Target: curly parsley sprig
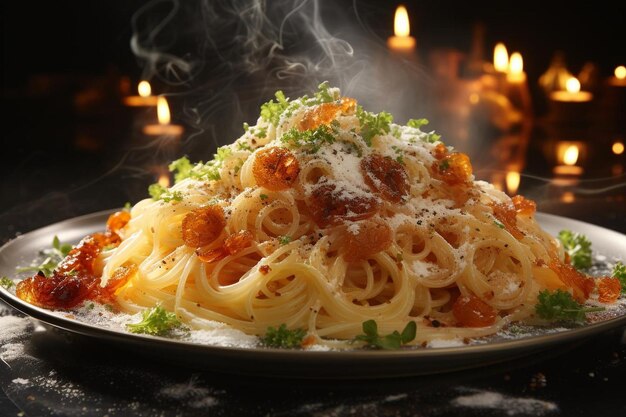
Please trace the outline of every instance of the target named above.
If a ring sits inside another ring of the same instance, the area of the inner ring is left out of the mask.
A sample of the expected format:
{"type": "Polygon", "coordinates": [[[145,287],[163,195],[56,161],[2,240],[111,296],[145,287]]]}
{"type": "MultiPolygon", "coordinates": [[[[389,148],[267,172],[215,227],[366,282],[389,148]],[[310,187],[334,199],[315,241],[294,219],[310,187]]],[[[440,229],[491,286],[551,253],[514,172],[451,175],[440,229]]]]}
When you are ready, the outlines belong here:
{"type": "Polygon", "coordinates": [[[577,269],[585,269],[591,267],[592,263],[592,258],[591,243],[585,235],[579,233],[575,233],[569,230],[561,230],[558,235],[558,238],[563,245],[564,249],[568,254],[571,260],[572,265],[577,269]]]}
{"type": "Polygon", "coordinates": [[[621,285],[621,292],[622,294],[626,294],[626,265],[622,264],[621,262],[617,262],[614,267],[612,273],[613,277],[618,279],[621,285]]]}
{"type": "Polygon", "coordinates": [[[277,348],[297,348],[301,346],[303,340],[306,335],[306,330],[302,329],[297,329],[289,330],[284,322],[278,328],[268,327],[265,335],[260,339],[265,346],[277,348]]]}
{"type": "Polygon", "coordinates": [[[400,334],[397,330],[387,335],[382,336],[378,334],[378,327],[375,320],[368,320],[362,323],[363,334],[357,335],[353,340],[365,342],[367,346],[378,349],[391,350],[398,349],[403,345],[408,343],[414,340],[416,336],[416,323],[410,320],[400,334]]]}
{"type": "Polygon", "coordinates": [[[542,319],[550,321],[572,321],[577,323],[581,323],[585,322],[587,313],[592,312],[596,312],[606,310],[602,307],[586,307],[574,300],[570,293],[559,289],[553,292],[546,290],[541,291],[538,296],[537,303],[535,306],[535,312],[542,319]]]}
{"type": "Polygon", "coordinates": [[[175,313],[169,312],[160,305],[157,305],[156,307],[142,311],[142,322],[131,324],[127,324],[127,329],[133,333],[140,333],[158,336],[163,336],[178,328],[185,329],[185,328],[177,317],[175,313]]]}

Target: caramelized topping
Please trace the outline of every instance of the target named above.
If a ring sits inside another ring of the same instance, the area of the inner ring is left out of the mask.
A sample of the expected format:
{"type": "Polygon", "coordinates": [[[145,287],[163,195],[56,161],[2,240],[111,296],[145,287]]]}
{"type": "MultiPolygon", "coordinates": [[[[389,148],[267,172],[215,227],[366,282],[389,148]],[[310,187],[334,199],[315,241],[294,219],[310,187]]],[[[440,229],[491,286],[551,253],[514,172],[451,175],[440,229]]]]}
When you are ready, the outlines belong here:
{"type": "MultiPolygon", "coordinates": [[[[465,154],[456,152],[451,154],[447,154],[441,158],[438,162],[434,162],[431,168],[435,176],[449,185],[453,185],[464,184],[470,182],[472,174],[472,166],[470,162],[470,158],[465,154]]],[[[435,156],[437,157],[437,152],[435,152],[435,156]]]]}
{"type": "Polygon", "coordinates": [[[337,190],[335,185],[331,184],[320,184],[314,188],[307,202],[310,211],[314,220],[319,227],[324,227],[339,224],[346,220],[351,221],[363,220],[372,216],[376,213],[378,206],[376,199],[373,197],[357,196],[359,197],[351,197],[342,189],[337,190]]]}
{"type": "Polygon", "coordinates": [[[276,191],[284,190],[290,188],[296,180],[300,170],[298,161],[294,155],[289,150],[279,147],[271,147],[257,152],[252,169],[257,184],[269,190],[276,191]]]}
{"type": "Polygon", "coordinates": [[[349,231],[346,232],[347,239],[342,249],[344,259],[348,262],[353,262],[370,258],[373,255],[388,248],[392,242],[392,232],[389,226],[385,223],[366,220],[361,222],[357,223],[358,227],[357,233],[354,234],[349,231]]]}
{"type": "Polygon", "coordinates": [[[613,278],[605,277],[597,280],[598,300],[603,303],[613,303],[619,298],[621,291],[621,284],[618,278],[613,278]]]}
{"type": "Polygon", "coordinates": [[[517,195],[512,198],[513,204],[518,214],[525,215],[533,215],[536,211],[536,204],[533,200],[527,199],[521,195],[517,195]]]}
{"type": "Polygon", "coordinates": [[[322,104],[306,110],[303,118],[298,126],[300,131],[312,130],[322,125],[326,125],[335,119],[342,113],[351,113],[355,111],[357,101],[352,98],[344,97],[337,101],[322,104]]]}
{"type": "Polygon", "coordinates": [[[117,211],[109,216],[106,225],[107,230],[117,234],[122,228],[124,228],[129,221],[131,217],[129,211],[117,211]]]}
{"type": "Polygon", "coordinates": [[[213,242],[222,232],[226,225],[224,214],[222,207],[217,205],[211,205],[203,208],[196,209],[186,215],[183,220],[182,225],[182,237],[186,245],[193,248],[205,246],[213,242]]]}
{"type": "Polygon", "coordinates": [[[87,299],[100,299],[106,296],[124,283],[120,277],[109,282],[105,289],[99,289],[99,278],[94,272],[94,264],[97,257],[105,246],[119,245],[120,239],[115,233],[107,232],[94,234],[86,237],[75,247],[70,251],[68,255],[59,265],[51,277],[47,278],[41,273],[20,282],[15,289],[18,297],[32,304],[46,308],[58,308],[67,309],[75,306],[87,299]]]}
{"type": "Polygon", "coordinates": [[[558,276],[564,284],[573,289],[574,297],[578,302],[583,303],[588,299],[595,286],[594,280],[591,278],[586,276],[578,271],[573,266],[554,260],[550,262],[549,266],[558,276]]]}
{"type": "Polygon", "coordinates": [[[438,143],[433,151],[433,155],[437,160],[441,160],[442,159],[448,154],[448,150],[446,146],[442,143],[438,143]]]}
{"type": "Polygon", "coordinates": [[[251,232],[245,230],[229,236],[224,241],[223,245],[217,248],[206,250],[197,250],[196,253],[199,258],[202,262],[210,263],[219,261],[229,255],[233,255],[250,246],[253,240],[253,236],[251,232]]]}
{"type": "Polygon", "coordinates": [[[502,223],[507,231],[517,239],[521,239],[525,236],[518,228],[516,224],[517,220],[516,216],[517,214],[515,207],[513,205],[505,203],[498,203],[493,205],[493,214],[496,219],[502,223]]]}
{"type": "Polygon", "coordinates": [[[409,194],[409,178],[403,166],[393,159],[384,157],[378,154],[373,154],[362,159],[360,164],[360,168],[366,183],[373,192],[381,194],[384,199],[393,203],[399,203],[409,194]]]}
{"type": "Polygon", "coordinates": [[[468,296],[460,296],[455,302],[453,306],[453,315],[457,321],[457,325],[461,327],[484,327],[492,325],[495,321],[497,314],[495,309],[478,298],[472,295],[468,296]]]}

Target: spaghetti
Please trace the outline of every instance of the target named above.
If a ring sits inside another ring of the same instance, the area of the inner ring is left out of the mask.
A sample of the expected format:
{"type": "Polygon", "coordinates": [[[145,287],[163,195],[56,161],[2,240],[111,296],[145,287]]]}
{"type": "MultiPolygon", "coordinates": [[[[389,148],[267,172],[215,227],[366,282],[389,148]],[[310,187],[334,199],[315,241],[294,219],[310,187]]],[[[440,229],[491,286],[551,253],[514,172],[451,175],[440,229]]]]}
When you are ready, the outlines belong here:
{"type": "Polygon", "coordinates": [[[192,164],[185,157],[171,164],[177,183],[152,198],[139,201],[129,212],[110,221],[107,244],[94,256],[89,276],[97,277],[98,288],[124,312],[134,313],[161,304],[194,329],[212,329],[226,324],[249,334],[262,335],[268,327],[285,323],[288,328],[305,328],[314,343],[340,344],[360,333],[363,321],[375,319],[381,332],[392,332],[413,320],[417,325],[416,345],[437,338],[467,338],[493,334],[508,323],[533,316],[538,293],[545,289],[566,289],[583,302],[589,295],[588,278],[564,268],[564,253],[557,240],[543,231],[534,219],[535,203],[518,196],[512,199],[486,182],[474,180],[469,157],[444,145],[434,133],[422,132],[423,120],[411,120],[406,127],[394,124],[387,113],[373,114],[362,109],[354,99],[341,97],[338,89],[322,84],[315,96],[289,100],[277,92],[277,99],[263,105],[256,126],[245,126],[245,133],[231,145],[220,148],[213,162],[192,164]]]}

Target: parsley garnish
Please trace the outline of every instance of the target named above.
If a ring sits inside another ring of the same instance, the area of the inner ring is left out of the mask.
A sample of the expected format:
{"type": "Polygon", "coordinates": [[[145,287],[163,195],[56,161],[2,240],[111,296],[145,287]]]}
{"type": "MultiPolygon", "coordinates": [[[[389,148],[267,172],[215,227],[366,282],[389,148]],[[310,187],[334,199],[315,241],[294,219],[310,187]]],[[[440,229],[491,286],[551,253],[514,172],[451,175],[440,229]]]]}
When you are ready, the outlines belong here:
{"type": "Polygon", "coordinates": [[[165,202],[178,201],[182,201],[183,197],[182,193],[179,191],[171,191],[167,188],[157,183],[149,185],[148,192],[152,198],[156,201],[161,200],[165,202]]]}
{"type": "Polygon", "coordinates": [[[621,291],[622,293],[626,293],[626,265],[625,265],[620,262],[618,262],[614,267],[612,272],[612,276],[618,279],[621,285],[621,291]]]}
{"type": "Polygon", "coordinates": [[[272,100],[261,105],[261,109],[260,116],[265,120],[273,124],[274,126],[278,126],[282,113],[286,110],[289,105],[289,101],[281,90],[275,92],[276,102],[272,100]]]}
{"type": "Polygon", "coordinates": [[[14,286],[14,281],[11,279],[5,276],[4,276],[0,278],[0,286],[4,287],[5,289],[9,289],[14,286]]]}
{"type": "Polygon", "coordinates": [[[39,264],[33,264],[29,266],[17,268],[16,272],[40,271],[47,277],[51,276],[58,265],[69,253],[73,247],[71,244],[61,243],[58,237],[55,235],[52,242],[52,248],[41,251],[42,255],[46,256],[44,260],[39,264]]]}
{"type": "Polygon", "coordinates": [[[429,143],[433,143],[441,140],[441,135],[431,132],[432,133],[428,133],[424,140],[429,143]]]}
{"type": "Polygon", "coordinates": [[[407,126],[414,128],[419,129],[423,126],[424,126],[430,123],[429,122],[427,119],[423,118],[419,119],[409,119],[408,123],[407,121],[407,126]]]}
{"type": "Polygon", "coordinates": [[[282,235],[284,236],[279,236],[278,239],[281,245],[285,245],[291,242],[292,238],[290,236],[286,236],[282,235]]]}
{"type": "Polygon", "coordinates": [[[268,197],[268,195],[264,194],[260,194],[259,196],[261,200],[266,200],[268,197]]]}
{"type": "Polygon", "coordinates": [[[388,350],[395,349],[399,349],[402,345],[410,342],[416,338],[416,323],[410,320],[400,334],[397,330],[385,336],[379,336],[376,320],[369,320],[362,323],[362,327],[364,334],[357,335],[354,340],[365,342],[369,347],[388,350]]]}
{"type": "Polygon", "coordinates": [[[571,260],[572,265],[577,269],[583,269],[591,267],[592,263],[591,250],[591,243],[585,235],[573,232],[569,230],[563,230],[559,232],[558,237],[563,245],[564,249],[568,254],[571,260]]]}
{"type": "Polygon", "coordinates": [[[365,111],[361,106],[357,106],[356,115],[359,121],[361,129],[361,135],[368,146],[372,146],[372,140],[374,136],[390,132],[390,125],[393,121],[393,116],[387,112],[383,112],[376,114],[365,111]]]}
{"type": "Polygon", "coordinates": [[[603,311],[604,307],[594,307],[586,308],[572,298],[571,294],[565,291],[559,289],[553,292],[546,290],[541,291],[538,296],[538,301],[535,307],[535,312],[540,318],[551,321],[572,321],[580,323],[585,321],[586,317],[586,313],[591,312],[603,311]]]}
{"type": "Polygon", "coordinates": [[[237,142],[236,145],[238,150],[245,151],[252,151],[252,149],[250,145],[244,142],[237,142]]]}
{"type": "Polygon", "coordinates": [[[159,305],[151,309],[147,309],[142,312],[142,321],[134,324],[127,324],[128,330],[132,333],[140,333],[160,336],[168,333],[177,328],[183,327],[181,322],[177,317],[175,313],[169,312],[159,305]]]}
{"type": "Polygon", "coordinates": [[[131,203],[127,201],[124,205],[123,208],[124,211],[128,211],[129,213],[130,209],[131,211],[132,205],[131,203]]]}
{"type": "Polygon", "coordinates": [[[281,348],[296,348],[301,346],[303,338],[304,338],[307,332],[303,329],[288,330],[286,324],[281,324],[280,327],[276,328],[269,326],[265,334],[261,339],[263,344],[270,347],[281,348]]]}
{"type": "Polygon", "coordinates": [[[281,137],[281,141],[290,145],[293,147],[307,147],[310,153],[315,153],[320,149],[323,144],[330,144],[334,143],[335,139],[329,127],[325,125],[322,125],[315,129],[302,132],[293,127],[281,137]]]}
{"type": "Polygon", "coordinates": [[[449,160],[448,159],[444,159],[440,164],[439,166],[439,170],[442,172],[448,170],[450,166],[449,164],[449,160]]]}

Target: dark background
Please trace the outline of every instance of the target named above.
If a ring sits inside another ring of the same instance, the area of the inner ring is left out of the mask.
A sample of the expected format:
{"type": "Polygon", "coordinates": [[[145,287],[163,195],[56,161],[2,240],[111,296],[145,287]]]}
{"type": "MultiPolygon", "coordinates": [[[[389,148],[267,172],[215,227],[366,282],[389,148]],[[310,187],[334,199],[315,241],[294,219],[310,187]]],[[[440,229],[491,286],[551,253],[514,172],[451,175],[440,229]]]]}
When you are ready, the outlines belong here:
{"type": "MultiPolygon", "coordinates": [[[[197,160],[210,158],[217,144],[229,143],[241,133],[241,122],[256,120],[259,104],[267,100],[278,86],[296,91],[305,90],[330,73],[297,75],[280,81],[272,66],[285,64],[283,57],[294,54],[317,56],[309,37],[298,35],[298,27],[287,27],[284,54],[253,73],[243,67],[243,54],[253,62],[266,58],[266,48],[253,46],[249,56],[237,48],[237,37],[246,32],[246,25],[236,21],[243,13],[221,13],[229,2],[161,1],[114,0],[103,2],[70,1],[37,3],[11,1],[2,3],[2,86],[3,112],[0,202],[0,223],[4,237],[42,225],[37,219],[41,210],[52,211],[60,219],[136,201],[145,196],[145,187],[156,179],[154,168],[184,153],[197,160]],[[133,87],[141,78],[149,78],[158,93],[168,94],[174,120],[187,128],[179,145],[158,141],[149,142],[138,133],[137,120],[147,121],[155,116],[120,106],[120,79],[125,76],[133,87]],[[184,74],[174,65],[153,66],[130,49],[133,32],[160,53],[169,53],[194,65],[184,74]],[[172,11],[176,12],[166,28],[152,39],[152,31],[172,11]],[[144,7],[150,13],[136,13],[144,7]]],[[[611,74],[615,66],[626,62],[623,31],[626,6],[617,2],[594,2],[582,6],[569,2],[468,2],[416,1],[405,3],[410,13],[413,35],[417,38],[420,60],[436,49],[451,48],[469,52],[474,24],[485,24],[485,58],[490,61],[493,47],[497,40],[522,53],[532,90],[537,89],[537,80],[557,50],[564,51],[569,69],[575,75],[588,60],[595,63],[604,77],[611,74]]],[[[357,59],[373,50],[382,52],[386,38],[391,35],[396,2],[388,1],[321,2],[322,17],[330,33],[353,40],[357,59]]],[[[278,9],[286,10],[303,2],[269,2],[278,9]]],[[[366,62],[364,67],[377,65],[373,62],[366,62]]]]}

